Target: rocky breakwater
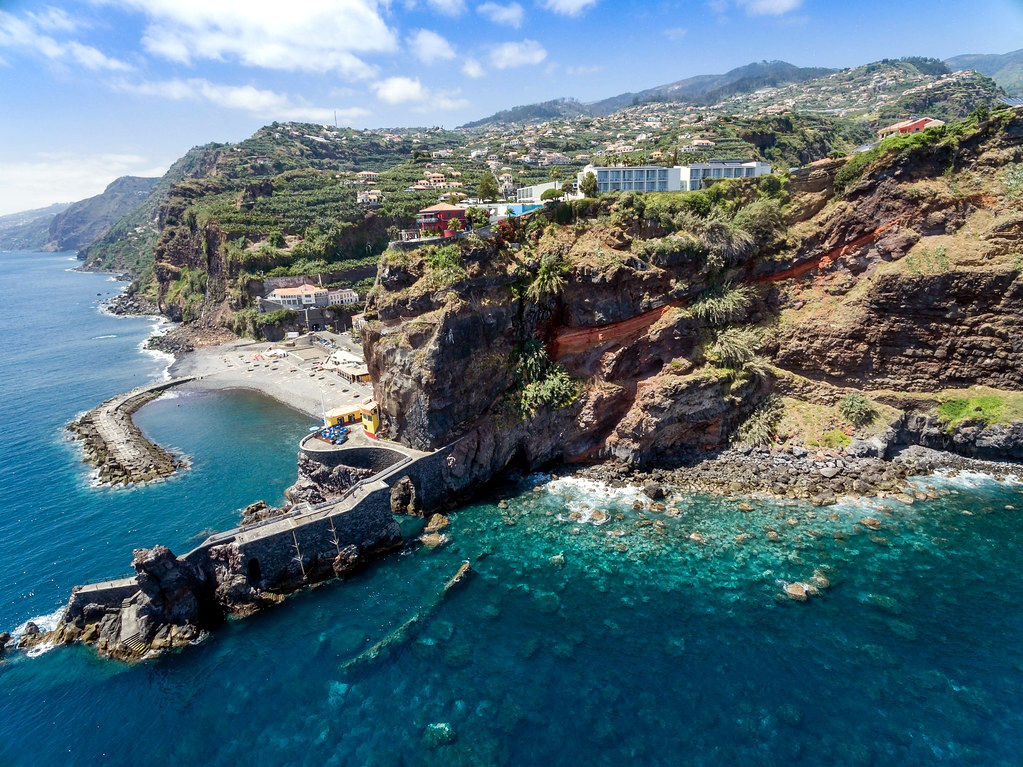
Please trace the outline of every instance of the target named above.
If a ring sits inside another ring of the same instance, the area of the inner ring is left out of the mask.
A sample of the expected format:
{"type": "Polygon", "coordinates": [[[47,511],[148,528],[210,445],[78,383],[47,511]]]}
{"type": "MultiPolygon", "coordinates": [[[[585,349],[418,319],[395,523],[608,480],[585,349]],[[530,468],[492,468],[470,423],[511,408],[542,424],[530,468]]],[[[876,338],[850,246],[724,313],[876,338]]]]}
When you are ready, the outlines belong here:
{"type": "Polygon", "coordinates": [[[131,415],[165,391],[193,379],[182,378],[142,387],[112,398],[85,414],[67,427],[73,439],[82,441],[86,461],[96,467],[99,482],[108,485],[125,485],[148,482],[171,475],[184,465],[184,459],[175,456],[147,439],[133,422],[131,415]]]}

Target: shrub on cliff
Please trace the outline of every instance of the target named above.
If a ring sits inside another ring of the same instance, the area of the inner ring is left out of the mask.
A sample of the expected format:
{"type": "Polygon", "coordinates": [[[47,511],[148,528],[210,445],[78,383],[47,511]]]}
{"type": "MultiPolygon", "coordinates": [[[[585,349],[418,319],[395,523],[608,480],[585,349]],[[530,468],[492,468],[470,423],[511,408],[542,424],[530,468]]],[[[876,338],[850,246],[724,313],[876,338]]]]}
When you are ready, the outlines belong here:
{"type": "Polygon", "coordinates": [[[754,360],[759,339],[759,335],[756,330],[747,328],[729,328],[719,332],[707,355],[713,362],[727,368],[741,370],[754,360]]]}
{"type": "Polygon", "coordinates": [[[856,427],[868,424],[874,419],[876,412],[868,399],[863,395],[857,392],[852,392],[843,396],[838,403],[838,409],[842,416],[856,427]]]}
{"type": "Polygon", "coordinates": [[[465,275],[464,261],[459,246],[454,244],[437,247],[430,247],[425,255],[425,259],[430,275],[437,284],[448,285],[456,281],[465,275]]]}
{"type": "Polygon", "coordinates": [[[692,302],[686,311],[688,315],[712,325],[720,325],[729,323],[745,317],[751,307],[755,293],[754,289],[748,285],[734,285],[728,283],[709,289],[692,302]]]}
{"type": "Polygon", "coordinates": [[[546,298],[560,294],[566,282],[564,274],[569,267],[556,250],[544,254],[541,258],[540,265],[536,273],[526,289],[525,295],[527,299],[535,303],[539,303],[546,298]]]}
{"type": "Polygon", "coordinates": [[[511,399],[515,404],[519,414],[523,419],[529,418],[541,409],[556,410],[566,406],[575,400],[579,393],[579,386],[568,374],[563,367],[551,361],[542,343],[534,339],[529,339],[518,346],[514,352],[511,359],[516,386],[511,399]]]}
{"type": "Polygon", "coordinates": [[[677,267],[687,264],[696,263],[706,256],[706,250],[696,238],[690,235],[672,235],[667,237],[640,241],[636,242],[633,247],[633,252],[640,258],[656,266],[663,268],[677,267]]]}
{"type": "Polygon", "coordinates": [[[775,437],[777,426],[784,414],[784,406],[778,396],[772,395],[755,410],[750,415],[735,431],[734,440],[748,445],[762,445],[770,443],[775,437]]]}

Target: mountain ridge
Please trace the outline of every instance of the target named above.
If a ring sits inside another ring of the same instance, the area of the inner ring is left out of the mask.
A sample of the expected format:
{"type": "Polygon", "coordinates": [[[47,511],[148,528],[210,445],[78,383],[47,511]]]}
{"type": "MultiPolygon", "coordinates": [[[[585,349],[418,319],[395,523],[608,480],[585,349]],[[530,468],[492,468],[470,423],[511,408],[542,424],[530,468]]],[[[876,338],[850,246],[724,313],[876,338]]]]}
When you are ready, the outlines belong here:
{"type": "Polygon", "coordinates": [[[723,92],[730,87],[737,88],[734,92],[741,92],[771,85],[796,83],[815,78],[838,70],[821,67],[800,67],[781,60],[764,61],[739,66],[722,74],[701,74],[634,92],[628,92],[589,102],[581,102],[575,98],[565,97],[510,108],[462,125],[460,129],[470,129],[496,123],[510,123],[541,119],[562,119],[580,116],[606,116],[627,106],[654,100],[675,101],[688,101],[704,99],[716,91],[723,92]]]}

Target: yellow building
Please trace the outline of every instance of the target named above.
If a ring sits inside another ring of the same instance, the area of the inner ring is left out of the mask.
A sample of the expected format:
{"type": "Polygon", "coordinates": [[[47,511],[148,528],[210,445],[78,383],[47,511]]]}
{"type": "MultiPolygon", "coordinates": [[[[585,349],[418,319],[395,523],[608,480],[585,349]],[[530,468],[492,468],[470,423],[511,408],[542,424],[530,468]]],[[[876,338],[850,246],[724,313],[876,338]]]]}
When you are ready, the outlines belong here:
{"type": "Polygon", "coordinates": [[[376,439],[378,431],[380,427],[379,406],[374,400],[361,407],[361,416],[364,430],[367,436],[376,439]]]}
{"type": "Polygon", "coordinates": [[[325,420],[328,426],[347,425],[353,424],[359,421],[363,418],[363,408],[352,408],[335,408],[325,413],[325,420]]]}

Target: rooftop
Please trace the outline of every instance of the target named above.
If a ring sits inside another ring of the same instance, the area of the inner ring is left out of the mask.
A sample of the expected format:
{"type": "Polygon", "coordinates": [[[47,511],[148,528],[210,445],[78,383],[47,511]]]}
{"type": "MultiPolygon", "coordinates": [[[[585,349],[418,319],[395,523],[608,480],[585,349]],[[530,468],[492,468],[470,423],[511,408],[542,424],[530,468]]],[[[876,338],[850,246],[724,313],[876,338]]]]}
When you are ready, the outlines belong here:
{"type": "Polygon", "coordinates": [[[271,293],[280,296],[302,295],[314,292],[327,292],[326,289],[308,283],[297,287],[276,288],[271,293]]]}

